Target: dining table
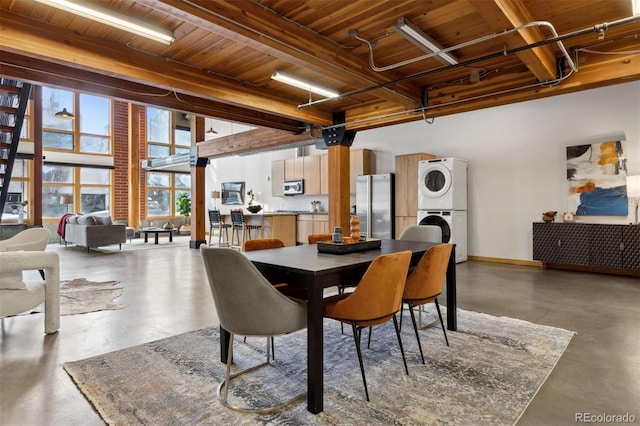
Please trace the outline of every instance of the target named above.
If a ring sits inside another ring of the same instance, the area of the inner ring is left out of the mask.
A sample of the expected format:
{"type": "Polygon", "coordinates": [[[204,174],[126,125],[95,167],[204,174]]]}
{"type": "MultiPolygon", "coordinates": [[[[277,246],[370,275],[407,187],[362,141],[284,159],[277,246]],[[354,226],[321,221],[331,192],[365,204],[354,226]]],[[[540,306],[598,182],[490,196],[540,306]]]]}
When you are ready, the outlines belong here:
{"type": "MultiPolygon", "coordinates": [[[[325,288],[347,283],[357,284],[373,260],[380,255],[410,250],[412,254],[410,265],[416,265],[427,250],[436,243],[400,240],[382,240],[379,248],[345,254],[324,253],[319,251],[316,244],[307,244],[281,248],[244,252],[247,257],[270,282],[304,286],[307,293],[307,410],[316,414],[323,411],[323,299],[325,288]]],[[[457,329],[456,310],[456,283],[455,244],[449,260],[446,276],[447,329],[454,331],[457,329]]],[[[230,334],[220,326],[220,335],[221,361],[226,364],[230,334]]]]}

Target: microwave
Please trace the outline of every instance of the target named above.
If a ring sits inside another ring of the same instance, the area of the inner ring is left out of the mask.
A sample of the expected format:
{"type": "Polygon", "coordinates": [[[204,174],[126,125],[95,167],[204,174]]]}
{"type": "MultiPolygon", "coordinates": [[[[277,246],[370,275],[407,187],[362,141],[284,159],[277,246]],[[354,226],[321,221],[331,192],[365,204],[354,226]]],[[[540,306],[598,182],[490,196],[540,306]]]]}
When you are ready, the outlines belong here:
{"type": "Polygon", "coordinates": [[[292,179],[290,180],[285,180],[283,184],[283,191],[284,195],[289,195],[287,196],[294,195],[303,194],[304,190],[303,179],[292,179]]]}

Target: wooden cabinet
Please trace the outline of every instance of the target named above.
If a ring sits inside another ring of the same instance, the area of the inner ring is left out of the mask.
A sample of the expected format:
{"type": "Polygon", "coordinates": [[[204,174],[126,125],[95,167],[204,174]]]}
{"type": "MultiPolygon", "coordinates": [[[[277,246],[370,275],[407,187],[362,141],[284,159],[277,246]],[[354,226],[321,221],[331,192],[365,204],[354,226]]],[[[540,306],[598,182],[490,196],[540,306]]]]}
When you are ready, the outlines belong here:
{"type": "Polygon", "coordinates": [[[433,155],[424,153],[417,153],[413,154],[401,155],[395,157],[395,201],[396,223],[396,239],[406,227],[417,223],[418,197],[418,162],[435,158],[437,157],[433,155]]]}
{"type": "Polygon", "coordinates": [[[324,195],[328,195],[329,191],[329,171],[328,158],[328,154],[320,155],[320,193],[324,195]]]}
{"type": "Polygon", "coordinates": [[[283,196],[283,183],[285,176],[285,160],[278,160],[272,162],[271,171],[271,178],[272,196],[275,197],[279,196],[283,196]]]}
{"type": "Polygon", "coordinates": [[[303,162],[304,195],[317,195],[321,193],[321,156],[307,156],[303,157],[302,156],[303,162]]]}
{"type": "Polygon", "coordinates": [[[297,232],[297,243],[304,244],[308,243],[308,235],[313,233],[313,221],[314,215],[309,215],[301,214],[297,216],[296,228],[297,232]]]}
{"type": "Polygon", "coordinates": [[[285,179],[300,179],[304,178],[304,157],[296,157],[298,158],[284,160],[285,162],[285,179]]]}
{"type": "Polygon", "coordinates": [[[375,173],[374,160],[373,152],[370,150],[363,149],[359,150],[350,150],[350,193],[353,194],[356,192],[356,177],[359,175],[366,175],[375,173]]]}
{"type": "Polygon", "coordinates": [[[329,233],[328,215],[313,215],[313,232],[314,234],[325,233],[329,233]]]}
{"type": "Polygon", "coordinates": [[[297,242],[300,244],[308,244],[308,235],[320,233],[329,233],[328,215],[324,214],[299,214],[297,217],[297,242]]]}
{"type": "Polygon", "coordinates": [[[553,263],[635,271],[640,271],[640,225],[579,224],[575,223],[533,223],[533,259],[548,263],[553,263]]]}
{"type": "MultiPolygon", "coordinates": [[[[283,181],[287,179],[304,179],[304,195],[328,195],[329,189],[329,175],[328,154],[321,155],[298,157],[293,159],[281,160],[276,160],[272,162],[272,196],[283,196],[283,181]]],[[[372,150],[363,149],[350,151],[350,193],[355,193],[355,188],[356,176],[366,174],[370,174],[374,173],[374,156],[372,150]]]]}
{"type": "Polygon", "coordinates": [[[286,246],[296,246],[296,214],[272,214],[274,215],[265,214],[263,217],[263,234],[264,238],[277,238],[283,241],[286,246]]]}

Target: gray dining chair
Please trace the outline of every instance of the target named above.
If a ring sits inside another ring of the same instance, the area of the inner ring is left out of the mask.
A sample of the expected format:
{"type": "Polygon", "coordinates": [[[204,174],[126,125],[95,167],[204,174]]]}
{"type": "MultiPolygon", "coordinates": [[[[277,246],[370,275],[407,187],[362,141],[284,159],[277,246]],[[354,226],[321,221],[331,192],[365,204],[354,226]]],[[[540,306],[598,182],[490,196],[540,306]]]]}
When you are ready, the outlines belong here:
{"type": "MultiPolygon", "coordinates": [[[[442,231],[440,227],[436,225],[411,225],[404,229],[398,240],[415,241],[422,241],[436,243],[442,242],[442,231]]],[[[423,329],[422,322],[422,315],[424,306],[420,305],[418,309],[419,315],[419,327],[423,329]]],[[[435,322],[429,324],[424,327],[429,327],[435,324],[435,322]]],[[[414,267],[410,267],[409,272],[411,273],[414,269],[414,267]]]]}
{"type": "Polygon", "coordinates": [[[398,239],[400,240],[415,241],[422,241],[438,243],[442,242],[442,231],[440,227],[435,225],[411,225],[404,229],[404,230],[398,239]]]}
{"type": "MultiPolygon", "coordinates": [[[[234,379],[242,375],[270,365],[271,337],[275,335],[282,335],[306,328],[307,320],[307,311],[305,302],[288,298],[280,293],[241,252],[228,248],[213,248],[202,245],[200,249],[221,327],[230,333],[225,377],[217,389],[217,398],[227,408],[241,412],[266,413],[283,408],[306,397],[306,392],[297,395],[285,402],[273,406],[263,407],[255,406],[243,407],[230,403],[228,399],[228,389],[234,379]],[[266,362],[244,370],[231,374],[231,365],[233,358],[233,342],[236,335],[267,337],[266,362]]],[[[256,400],[252,395],[251,399],[255,404],[256,400]]],[[[250,388],[242,391],[251,392],[250,388]]]]}

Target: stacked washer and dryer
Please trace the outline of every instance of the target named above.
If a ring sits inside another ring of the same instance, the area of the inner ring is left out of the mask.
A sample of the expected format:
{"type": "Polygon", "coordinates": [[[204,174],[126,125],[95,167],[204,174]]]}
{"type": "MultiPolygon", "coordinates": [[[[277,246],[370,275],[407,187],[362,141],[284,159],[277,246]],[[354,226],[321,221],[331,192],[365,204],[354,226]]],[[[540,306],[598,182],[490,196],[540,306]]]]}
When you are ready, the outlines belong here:
{"type": "Polygon", "coordinates": [[[418,167],[418,206],[417,219],[418,225],[433,225],[441,227],[443,243],[452,242],[456,244],[456,264],[467,260],[467,165],[466,161],[454,158],[439,158],[430,160],[420,161],[418,167]]]}

